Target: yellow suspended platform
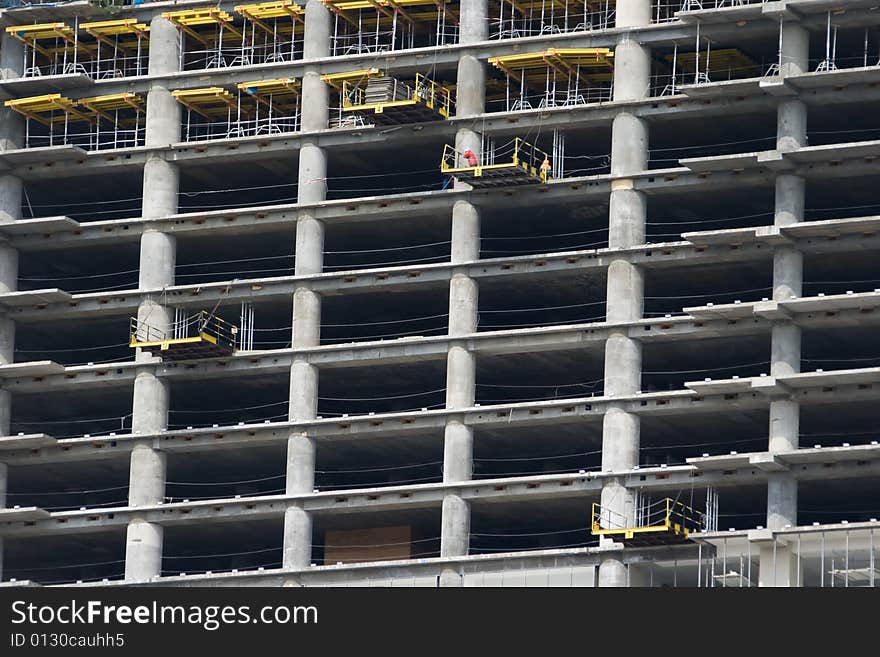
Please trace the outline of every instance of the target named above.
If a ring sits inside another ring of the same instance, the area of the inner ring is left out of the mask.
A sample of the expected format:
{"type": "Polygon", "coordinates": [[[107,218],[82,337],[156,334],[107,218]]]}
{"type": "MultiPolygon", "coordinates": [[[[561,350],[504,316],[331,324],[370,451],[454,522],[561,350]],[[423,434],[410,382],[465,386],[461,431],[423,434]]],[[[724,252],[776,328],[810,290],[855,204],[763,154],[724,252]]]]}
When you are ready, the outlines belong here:
{"type": "Polygon", "coordinates": [[[609,518],[610,512],[603,513],[600,503],[593,503],[592,510],[591,535],[613,539],[626,545],[666,545],[686,542],[690,534],[703,530],[705,514],[670,498],[666,498],[649,507],[647,522],[645,525],[636,527],[606,527],[601,525],[616,525],[614,521],[609,518]]]}
{"type": "Polygon", "coordinates": [[[230,356],[235,352],[239,328],[203,310],[198,314],[185,319],[176,332],[186,337],[169,338],[166,333],[134,318],[131,319],[130,347],[142,349],[156,356],[161,356],[164,361],[179,361],[230,356]]]}
{"type": "Polygon", "coordinates": [[[450,118],[453,109],[452,90],[418,73],[414,82],[406,82],[384,75],[378,69],[372,68],[339,74],[326,75],[321,78],[339,91],[342,111],[357,114],[377,125],[397,125],[430,121],[450,118]]]}
{"type": "Polygon", "coordinates": [[[510,148],[495,154],[495,161],[489,164],[471,164],[465,153],[458,152],[453,145],[446,145],[441,163],[441,173],[452,176],[476,188],[503,187],[545,183],[552,179],[552,164],[548,153],[517,137],[510,148]],[[498,156],[502,158],[499,163],[498,156]]]}

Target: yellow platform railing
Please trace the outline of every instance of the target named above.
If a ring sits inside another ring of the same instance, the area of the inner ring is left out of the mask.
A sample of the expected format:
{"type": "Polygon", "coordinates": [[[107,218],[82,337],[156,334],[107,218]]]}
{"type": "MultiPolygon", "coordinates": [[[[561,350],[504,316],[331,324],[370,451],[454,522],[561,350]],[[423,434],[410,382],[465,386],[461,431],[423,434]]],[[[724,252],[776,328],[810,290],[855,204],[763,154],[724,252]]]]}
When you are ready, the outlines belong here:
{"type": "Polygon", "coordinates": [[[465,156],[452,145],[445,145],[441,163],[441,172],[452,175],[461,172],[472,172],[477,176],[481,176],[484,170],[501,169],[521,169],[534,178],[538,178],[542,182],[546,182],[552,178],[552,163],[548,153],[521,138],[515,138],[511,147],[492,154],[492,163],[479,162],[475,165],[470,164],[465,156]]]}

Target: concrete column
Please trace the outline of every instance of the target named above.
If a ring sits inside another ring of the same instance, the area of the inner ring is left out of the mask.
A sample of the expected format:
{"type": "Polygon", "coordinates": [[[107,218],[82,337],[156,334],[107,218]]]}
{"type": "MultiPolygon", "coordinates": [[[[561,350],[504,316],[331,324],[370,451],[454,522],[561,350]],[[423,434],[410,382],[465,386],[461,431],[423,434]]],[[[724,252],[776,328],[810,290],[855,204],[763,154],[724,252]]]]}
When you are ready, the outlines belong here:
{"type": "MultiPolygon", "coordinates": [[[[139,289],[157,294],[141,302],[138,309],[138,320],[168,334],[171,330],[175,311],[162,303],[160,290],[174,284],[176,260],[176,241],[173,235],[153,229],[148,224],[140,243],[139,289]]],[[[157,376],[151,366],[142,368],[135,377],[132,410],[132,432],[143,434],[155,433],[167,429],[170,392],[168,383],[157,376]]],[[[127,526],[125,579],[144,581],[161,574],[163,527],[136,515],[127,526]]],[[[144,219],[155,219],[175,214],[178,208],[179,173],[177,165],[164,159],[161,153],[149,153],[144,166],[142,213],[144,219]]],[[[129,487],[129,506],[142,506],[162,503],[165,492],[166,458],[164,453],[154,449],[150,440],[136,443],[131,455],[129,487]]],[[[164,81],[151,84],[147,95],[145,144],[156,147],[167,146],[180,140],[181,110],[164,81]]],[[[180,37],[177,27],[160,16],[155,16],[150,23],[149,71],[155,76],[176,72],[179,67],[180,37]]],[[[138,352],[136,361],[150,366],[156,359],[146,352],[138,352]]]]}
{"type": "MultiPolygon", "coordinates": [[[[8,472],[6,464],[0,462],[0,509],[6,509],[6,497],[8,472]]],[[[3,542],[0,538],[0,581],[3,581],[3,542]]]]}
{"type": "Polygon", "coordinates": [[[759,558],[759,564],[758,587],[795,587],[804,580],[799,576],[797,555],[793,546],[778,542],[774,548],[773,544],[759,546],[758,552],[759,558]]]}
{"type": "MultiPolygon", "coordinates": [[[[773,473],[768,477],[767,514],[766,526],[771,530],[797,524],[797,480],[791,473],[773,473]]],[[[770,452],[790,451],[799,447],[799,405],[794,398],[785,397],[771,400],[769,412],[770,418],[768,448],[770,452]]],[[[774,322],[771,339],[771,376],[784,376],[800,372],[801,350],[801,329],[789,320],[774,322]]],[[[807,107],[798,97],[780,99],[777,114],[777,150],[783,152],[807,146],[807,107]]],[[[775,249],[773,268],[773,300],[778,302],[801,296],[803,279],[803,256],[793,247],[785,246],[775,249]]],[[[802,177],[788,173],[777,175],[775,183],[775,211],[774,224],[780,227],[804,221],[805,199],[805,182],[802,177]]],[[[808,71],[809,32],[797,22],[783,23],[781,63],[781,76],[796,75],[808,71]]],[[[777,549],[773,553],[776,563],[772,568],[778,575],[780,560],[790,557],[790,551],[777,549]]],[[[761,548],[761,580],[766,582],[765,571],[768,549],[761,548]]],[[[787,564],[781,569],[788,573],[791,569],[787,564]]]]}
{"type": "Polygon", "coordinates": [[[282,566],[286,569],[303,569],[308,568],[311,562],[312,546],[312,519],[310,513],[297,504],[293,504],[286,509],[284,519],[283,556],[282,566]]]}
{"type": "MultiPolygon", "coordinates": [[[[475,358],[464,341],[454,341],[456,337],[476,332],[478,317],[478,285],[463,268],[454,270],[450,284],[449,325],[450,344],[447,359],[447,392],[446,405],[448,409],[465,408],[474,405],[476,390],[476,371],[475,358]]],[[[445,482],[467,481],[473,477],[473,429],[464,424],[463,416],[454,415],[449,417],[445,428],[443,477],[445,482]]],[[[468,49],[461,53],[458,64],[456,96],[456,117],[478,116],[485,111],[486,64],[468,49]]],[[[478,260],[480,251],[480,211],[468,200],[461,199],[453,206],[451,258],[452,264],[461,264],[478,260]]],[[[470,511],[468,503],[454,491],[445,496],[442,507],[441,538],[441,556],[460,556],[469,553],[470,511]]],[[[485,41],[488,36],[488,0],[475,0],[461,4],[459,43],[465,45],[485,41]]],[[[455,146],[459,153],[470,149],[482,159],[482,134],[467,128],[457,130],[455,146]]],[[[463,580],[456,569],[443,569],[439,581],[440,586],[461,586],[463,580]]],[[[456,189],[468,189],[469,185],[456,181],[456,189]]]]}
{"type": "Polygon", "coordinates": [[[791,21],[782,23],[782,41],[780,73],[784,76],[801,74],[809,71],[809,31],[798,22],[791,21]]]}
{"type": "MultiPolygon", "coordinates": [[[[21,218],[23,187],[21,179],[11,175],[0,175],[0,224],[11,223],[21,218]]],[[[23,72],[23,44],[4,31],[0,37],[0,79],[20,78],[23,72]]],[[[24,121],[22,116],[0,105],[0,152],[23,147],[24,121]]],[[[0,294],[17,290],[18,270],[18,252],[9,245],[4,238],[0,243],[0,294]]],[[[14,362],[15,322],[4,314],[0,319],[0,365],[14,362]]],[[[5,390],[0,390],[0,436],[10,435],[12,394],[5,390]]],[[[0,462],[0,508],[6,508],[7,466],[0,462]]],[[[0,581],[3,577],[3,541],[0,537],[0,581]]]]}
{"type": "MultiPolygon", "coordinates": [[[[164,530],[161,525],[148,522],[140,515],[135,515],[128,524],[126,538],[125,575],[126,580],[135,581],[146,581],[161,574],[163,536],[164,530]]],[[[131,455],[129,493],[129,506],[136,507],[154,505],[162,502],[164,498],[166,467],[165,454],[152,448],[147,442],[135,445],[131,455]]]]}
{"type": "MultiPolygon", "coordinates": [[[[323,269],[324,227],[311,208],[302,208],[297,215],[295,258],[295,272],[298,277],[320,273],[323,269]]],[[[297,503],[292,503],[285,512],[283,543],[283,568],[306,569],[311,562],[312,544],[312,516],[297,503]]],[[[313,438],[303,431],[294,430],[288,438],[286,489],[288,495],[309,493],[314,489],[316,449],[313,438]]],[[[294,421],[312,420],[317,416],[319,379],[319,370],[299,354],[291,365],[289,407],[289,420],[294,421]]],[[[299,150],[298,203],[304,205],[322,202],[327,198],[327,152],[307,138],[299,150]]],[[[291,344],[295,350],[320,345],[321,297],[306,285],[299,285],[294,292],[291,344]]],[[[302,94],[307,100],[302,109],[301,131],[311,133],[327,129],[329,117],[329,91],[327,85],[321,81],[319,67],[307,65],[302,82],[302,94]]],[[[320,0],[308,0],[305,6],[304,60],[312,60],[330,56],[330,13],[320,0]]]]}
{"type": "Polygon", "coordinates": [[[148,522],[140,518],[135,518],[128,524],[126,536],[126,550],[125,579],[134,582],[140,582],[147,581],[161,574],[163,539],[164,535],[163,526],[148,522]]]}
{"type": "MultiPolygon", "coordinates": [[[[645,194],[634,189],[633,175],[647,168],[649,139],[647,122],[624,110],[615,117],[612,128],[611,164],[612,190],[609,201],[609,247],[626,248],[644,243],[647,212],[645,194]]],[[[639,417],[612,403],[603,419],[602,471],[626,472],[638,464],[640,431],[639,417]]],[[[630,395],[641,389],[641,344],[629,336],[626,328],[611,331],[605,347],[605,368],[604,395],[611,397],[630,395]]],[[[650,50],[642,45],[627,31],[619,37],[615,50],[614,101],[640,100],[650,95],[650,50]]],[[[608,270],[606,305],[606,318],[609,323],[631,322],[643,316],[644,285],[641,269],[622,259],[613,259],[608,270]]],[[[633,516],[633,494],[625,487],[623,477],[606,479],[601,495],[602,525],[631,525],[633,516]]],[[[651,23],[651,4],[649,0],[619,0],[616,11],[616,28],[626,28],[647,25],[651,23]]],[[[627,568],[618,555],[605,557],[600,563],[598,577],[599,586],[628,586],[627,568]]]]}
{"type": "Polygon", "coordinates": [[[160,504],[164,499],[166,471],[166,458],[164,453],[153,448],[148,444],[137,444],[132,451],[130,462],[130,473],[129,506],[136,507],[160,504]]]}

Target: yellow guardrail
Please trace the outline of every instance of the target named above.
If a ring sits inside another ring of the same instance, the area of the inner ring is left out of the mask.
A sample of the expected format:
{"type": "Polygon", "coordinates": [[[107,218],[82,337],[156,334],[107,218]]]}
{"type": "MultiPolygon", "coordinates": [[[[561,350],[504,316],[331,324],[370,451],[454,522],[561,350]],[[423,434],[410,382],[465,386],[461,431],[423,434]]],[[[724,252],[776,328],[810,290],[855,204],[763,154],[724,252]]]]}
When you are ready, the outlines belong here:
{"type": "Polygon", "coordinates": [[[450,117],[452,110],[452,93],[450,89],[434,81],[422,74],[417,74],[413,85],[394,79],[390,99],[379,103],[366,103],[367,86],[374,75],[365,75],[355,79],[343,79],[341,89],[343,108],[350,111],[362,110],[409,103],[421,103],[446,118],[450,117]]]}
{"type": "Polygon", "coordinates": [[[621,518],[621,526],[602,526],[615,523],[607,518],[602,517],[614,512],[603,510],[600,503],[593,503],[591,511],[591,531],[592,535],[621,534],[628,538],[632,538],[635,534],[662,531],[669,531],[680,536],[686,536],[692,532],[700,531],[705,523],[705,514],[693,508],[671,498],[666,498],[655,503],[652,507],[659,507],[656,511],[648,513],[647,522],[639,526],[631,527],[625,526],[626,521],[621,518]]]}
{"type": "Polygon", "coordinates": [[[552,163],[547,152],[520,138],[515,138],[511,148],[493,154],[492,163],[488,164],[477,160],[477,164],[472,164],[464,153],[457,151],[453,145],[445,145],[441,163],[441,172],[446,173],[494,168],[514,167],[522,169],[532,176],[540,178],[543,183],[552,178],[552,163]]]}

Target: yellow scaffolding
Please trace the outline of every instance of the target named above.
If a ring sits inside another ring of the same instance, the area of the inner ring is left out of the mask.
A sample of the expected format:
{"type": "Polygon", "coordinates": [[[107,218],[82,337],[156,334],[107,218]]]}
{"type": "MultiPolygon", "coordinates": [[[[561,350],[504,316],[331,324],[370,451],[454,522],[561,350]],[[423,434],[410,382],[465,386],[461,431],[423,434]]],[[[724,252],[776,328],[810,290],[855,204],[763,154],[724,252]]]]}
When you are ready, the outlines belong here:
{"type": "Polygon", "coordinates": [[[602,508],[600,504],[594,503],[592,507],[591,535],[606,537],[627,544],[660,545],[687,541],[690,533],[701,531],[705,524],[705,514],[671,498],[666,498],[648,506],[645,510],[643,519],[639,526],[624,526],[630,524],[625,520],[612,518],[616,515],[612,510],[602,508]]]}
{"type": "Polygon", "coordinates": [[[25,147],[62,145],[67,144],[83,146],[91,150],[141,145],[144,135],[143,117],[144,98],[134,93],[125,92],[116,94],[73,100],[58,94],[53,94],[5,101],[4,105],[26,117],[25,147]],[[70,134],[70,124],[87,124],[87,131],[70,134]],[[42,132],[33,130],[32,121],[47,129],[42,132]],[[59,135],[57,126],[63,126],[59,135]]]}
{"type": "Polygon", "coordinates": [[[25,44],[25,77],[33,77],[49,75],[83,73],[87,72],[78,60],[80,50],[87,52],[89,47],[79,43],[78,31],[62,22],[49,23],[6,27],[6,32],[25,44]]]}
{"type": "Polygon", "coordinates": [[[40,96],[9,100],[5,101],[4,105],[30,119],[49,127],[57,123],[68,123],[72,117],[75,121],[90,121],[91,117],[79,110],[77,101],[71,100],[57,93],[40,96]]]}
{"type": "Polygon", "coordinates": [[[614,66],[613,61],[614,53],[608,48],[550,48],[543,51],[489,58],[489,63],[505,74],[506,110],[533,109],[533,102],[539,107],[549,107],[579,105],[610,100],[614,66]]]}
{"type": "Polygon", "coordinates": [[[322,0],[324,5],[335,15],[333,40],[333,55],[389,50],[452,43],[457,33],[458,15],[452,0],[322,0]],[[435,26],[432,34],[430,26],[435,26]]]}
{"type": "Polygon", "coordinates": [[[549,34],[604,29],[612,26],[616,8],[616,0],[490,0],[489,6],[490,22],[490,38],[504,39],[549,34]]]}
{"type": "Polygon", "coordinates": [[[244,36],[242,31],[234,25],[234,17],[226,11],[216,8],[164,12],[162,16],[178,27],[182,33],[203,46],[203,51],[189,51],[184,43],[181,48],[181,69],[186,68],[188,64],[196,64],[191,68],[214,68],[245,63],[240,61],[244,36]],[[236,48],[232,63],[227,64],[224,48],[231,45],[236,48]]]}
{"type": "Polygon", "coordinates": [[[226,114],[236,107],[235,96],[223,87],[204,88],[172,91],[172,96],[182,105],[190,111],[210,120],[226,114]]]}
{"type": "Polygon", "coordinates": [[[297,131],[299,127],[301,84],[293,78],[281,78],[279,79],[238,83],[240,107],[242,94],[254,100],[253,119],[245,126],[239,125],[239,131],[242,135],[277,134],[297,131]]]}
{"type": "Polygon", "coordinates": [[[471,151],[458,152],[453,145],[445,145],[441,164],[441,173],[454,177],[476,188],[500,187],[529,184],[545,183],[552,179],[553,164],[549,154],[520,138],[515,138],[511,144],[500,149],[489,149],[481,162],[479,157],[471,151]]]}
{"type": "Polygon", "coordinates": [[[297,37],[304,33],[304,8],[290,0],[277,1],[234,6],[234,11],[244,18],[242,45],[242,62],[250,64],[280,61],[293,61],[301,49],[301,39],[298,43],[297,37]]]}
{"type": "Polygon", "coordinates": [[[202,311],[194,315],[183,318],[172,325],[170,332],[163,331],[135,318],[131,318],[129,347],[137,349],[141,349],[154,355],[163,357],[163,361],[178,361],[229,356],[236,351],[239,331],[237,327],[206,311],[202,311]]]}
{"type": "Polygon", "coordinates": [[[172,91],[176,100],[187,109],[184,139],[188,141],[253,136],[264,134],[277,134],[296,131],[299,127],[300,105],[300,83],[291,77],[238,83],[235,89],[236,93],[224,87],[215,87],[172,91]]]}
{"type": "Polygon", "coordinates": [[[342,111],[355,113],[378,125],[404,124],[450,118],[453,106],[451,88],[442,85],[421,74],[417,74],[414,82],[406,82],[383,75],[375,68],[344,74],[333,74],[321,77],[339,91],[342,111]]]}
{"type": "Polygon", "coordinates": [[[282,0],[280,1],[259,3],[235,6],[234,11],[255,23],[255,24],[271,34],[274,30],[261,21],[283,18],[289,18],[295,22],[304,22],[305,9],[290,0],[282,0]]]}
{"type": "Polygon", "coordinates": [[[116,77],[137,76],[144,74],[146,65],[149,26],[134,19],[117,20],[83,23],[79,27],[96,40],[95,52],[95,79],[116,77]]]}

